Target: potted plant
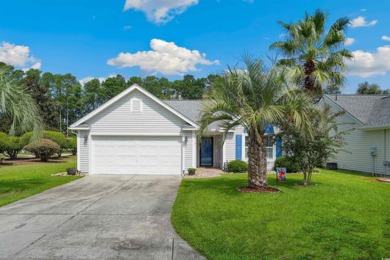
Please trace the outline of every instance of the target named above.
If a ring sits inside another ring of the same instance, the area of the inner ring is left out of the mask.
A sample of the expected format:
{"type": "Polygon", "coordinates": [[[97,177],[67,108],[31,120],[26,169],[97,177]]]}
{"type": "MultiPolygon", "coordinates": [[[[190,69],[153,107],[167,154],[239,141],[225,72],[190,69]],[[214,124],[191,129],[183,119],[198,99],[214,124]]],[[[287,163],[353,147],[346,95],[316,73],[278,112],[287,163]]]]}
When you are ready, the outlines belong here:
{"type": "Polygon", "coordinates": [[[76,175],[77,171],[78,172],[76,168],[67,168],[66,170],[68,175],[76,175]]]}
{"type": "Polygon", "coordinates": [[[195,175],[196,169],[194,168],[188,168],[188,174],[191,175],[195,175]]]}

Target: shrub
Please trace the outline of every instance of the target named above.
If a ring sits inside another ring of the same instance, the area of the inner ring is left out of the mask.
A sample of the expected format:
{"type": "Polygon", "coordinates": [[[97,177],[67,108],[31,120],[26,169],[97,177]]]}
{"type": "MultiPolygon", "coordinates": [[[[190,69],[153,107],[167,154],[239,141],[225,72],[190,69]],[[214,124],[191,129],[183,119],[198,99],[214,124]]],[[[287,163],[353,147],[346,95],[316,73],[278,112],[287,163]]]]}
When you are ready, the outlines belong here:
{"type": "Polygon", "coordinates": [[[76,155],[77,153],[77,139],[75,137],[71,137],[66,139],[66,149],[69,149],[72,153],[72,155],[76,155]]]}
{"type": "Polygon", "coordinates": [[[33,133],[31,132],[27,132],[23,134],[20,138],[20,142],[23,147],[30,143],[32,140],[33,133]]]}
{"type": "Polygon", "coordinates": [[[60,148],[58,152],[56,152],[58,155],[58,157],[61,157],[62,150],[67,148],[67,141],[65,136],[63,133],[54,131],[44,131],[43,134],[43,138],[48,139],[56,143],[60,146],[60,148]]]}
{"type": "MultiPolygon", "coordinates": [[[[44,131],[43,133],[43,137],[44,139],[48,139],[56,143],[60,146],[60,148],[58,152],[56,152],[58,155],[58,157],[61,157],[62,150],[67,148],[67,140],[64,135],[63,133],[54,131],[44,131]]],[[[31,132],[27,132],[21,136],[21,142],[23,145],[21,146],[25,146],[32,142],[34,140],[32,139],[33,133],[31,132]]]]}
{"type": "Polygon", "coordinates": [[[281,157],[276,159],[275,162],[275,168],[280,167],[286,168],[287,172],[291,173],[294,172],[299,172],[300,170],[299,164],[293,157],[289,157],[283,156],[281,157]]]}
{"type": "Polygon", "coordinates": [[[248,163],[244,161],[240,160],[233,160],[228,163],[227,168],[228,172],[239,173],[247,172],[248,168],[248,163]]]}
{"type": "Polygon", "coordinates": [[[0,153],[1,153],[5,152],[8,145],[8,135],[2,132],[0,132],[0,153]]]}
{"type": "Polygon", "coordinates": [[[19,152],[20,152],[23,147],[23,146],[20,142],[20,137],[10,136],[8,134],[1,132],[0,133],[0,152],[4,153],[10,157],[12,159],[16,159],[19,152]]]}
{"type": "Polygon", "coordinates": [[[59,152],[60,150],[60,146],[56,143],[48,139],[40,139],[42,140],[34,141],[24,147],[24,149],[33,153],[37,155],[42,159],[40,160],[46,162],[52,155],[59,152]]]}

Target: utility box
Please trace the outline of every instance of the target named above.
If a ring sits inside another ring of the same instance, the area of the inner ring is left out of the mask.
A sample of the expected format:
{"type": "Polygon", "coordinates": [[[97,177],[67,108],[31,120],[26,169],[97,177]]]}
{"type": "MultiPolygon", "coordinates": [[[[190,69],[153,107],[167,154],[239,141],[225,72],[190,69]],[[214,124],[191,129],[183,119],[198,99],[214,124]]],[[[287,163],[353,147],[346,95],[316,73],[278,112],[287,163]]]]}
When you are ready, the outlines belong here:
{"type": "Polygon", "coordinates": [[[326,165],[326,169],[331,170],[337,170],[338,168],[338,164],[335,162],[328,162],[326,165]]]}
{"type": "Polygon", "coordinates": [[[371,146],[370,151],[371,156],[377,156],[377,147],[372,147],[371,146]]]}

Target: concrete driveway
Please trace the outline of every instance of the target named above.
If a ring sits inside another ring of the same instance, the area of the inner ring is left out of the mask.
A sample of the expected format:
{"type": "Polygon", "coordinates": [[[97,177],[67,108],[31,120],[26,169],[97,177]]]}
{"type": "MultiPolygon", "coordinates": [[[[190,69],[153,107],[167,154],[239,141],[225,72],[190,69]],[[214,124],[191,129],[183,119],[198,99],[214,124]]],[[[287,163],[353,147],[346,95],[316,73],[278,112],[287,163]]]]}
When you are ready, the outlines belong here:
{"type": "Polygon", "coordinates": [[[120,176],[107,175],[103,176],[89,176],[6,206],[0,209],[0,259],[24,258],[47,259],[199,259],[203,258],[176,234],[170,222],[170,213],[181,178],[173,176],[158,176],[130,175],[120,176]]]}

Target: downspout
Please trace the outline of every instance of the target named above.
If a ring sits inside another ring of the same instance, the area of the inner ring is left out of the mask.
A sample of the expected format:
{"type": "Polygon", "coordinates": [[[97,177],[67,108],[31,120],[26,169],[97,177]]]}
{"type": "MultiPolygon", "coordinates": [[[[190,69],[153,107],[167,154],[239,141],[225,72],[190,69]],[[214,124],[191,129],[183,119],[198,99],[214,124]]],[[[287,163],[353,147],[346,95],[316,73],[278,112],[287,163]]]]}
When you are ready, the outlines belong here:
{"type": "Polygon", "coordinates": [[[386,161],[387,163],[387,147],[386,149],[387,141],[387,129],[384,129],[384,175],[387,176],[387,166],[388,168],[386,161]]]}

